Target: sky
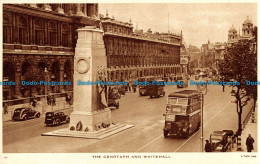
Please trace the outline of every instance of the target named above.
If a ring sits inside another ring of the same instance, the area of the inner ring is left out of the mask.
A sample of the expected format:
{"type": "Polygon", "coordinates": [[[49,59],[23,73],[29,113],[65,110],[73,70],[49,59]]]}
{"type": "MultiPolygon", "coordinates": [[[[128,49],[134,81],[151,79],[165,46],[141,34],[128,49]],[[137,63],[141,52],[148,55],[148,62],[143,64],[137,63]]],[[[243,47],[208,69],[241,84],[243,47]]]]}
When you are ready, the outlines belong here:
{"type": "MultiPolygon", "coordinates": [[[[168,32],[168,24],[170,32],[175,33],[183,33],[184,40],[187,45],[191,44],[199,47],[203,44],[207,43],[209,39],[211,43],[218,42],[226,42],[228,37],[228,31],[233,24],[236,29],[242,31],[242,25],[247,16],[251,19],[254,25],[257,25],[257,3],[199,3],[195,4],[187,3],[129,3],[99,3],[99,13],[105,15],[107,10],[109,17],[114,16],[115,19],[120,21],[127,22],[131,19],[135,30],[137,23],[138,25],[138,29],[142,29],[146,32],[150,27],[153,32],[168,32]]],[[[241,36],[242,32],[240,32],[241,36]]]]}

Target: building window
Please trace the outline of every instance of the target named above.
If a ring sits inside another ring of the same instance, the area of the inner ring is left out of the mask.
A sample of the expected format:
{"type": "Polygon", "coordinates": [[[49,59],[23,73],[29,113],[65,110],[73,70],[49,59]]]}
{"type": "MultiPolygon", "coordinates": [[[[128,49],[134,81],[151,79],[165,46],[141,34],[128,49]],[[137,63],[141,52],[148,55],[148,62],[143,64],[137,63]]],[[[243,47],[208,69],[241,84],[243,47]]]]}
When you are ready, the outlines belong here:
{"type": "Polygon", "coordinates": [[[53,46],[57,46],[56,41],[57,37],[57,33],[55,32],[50,32],[50,45],[53,46]]]}
{"type": "Polygon", "coordinates": [[[62,46],[65,47],[69,47],[69,26],[65,24],[63,25],[62,26],[62,46]]]}
{"type": "Polygon", "coordinates": [[[44,31],[45,31],[44,24],[41,20],[36,20],[35,23],[35,41],[36,45],[42,45],[42,47],[45,43],[44,40],[45,42],[44,31]]]}
{"type": "Polygon", "coordinates": [[[53,46],[57,46],[57,26],[56,22],[50,22],[49,25],[49,33],[50,45],[53,46]]]}
{"type": "Polygon", "coordinates": [[[44,31],[40,30],[35,30],[35,37],[36,45],[40,45],[43,46],[44,44],[44,31]]]}
{"type": "Polygon", "coordinates": [[[12,27],[11,20],[10,21],[11,17],[9,15],[5,14],[3,16],[3,43],[11,43],[11,33],[12,31],[11,32],[12,27]]]}
{"type": "Polygon", "coordinates": [[[27,21],[25,17],[20,17],[19,22],[19,43],[22,44],[28,44],[29,36],[28,25],[27,21]]]}

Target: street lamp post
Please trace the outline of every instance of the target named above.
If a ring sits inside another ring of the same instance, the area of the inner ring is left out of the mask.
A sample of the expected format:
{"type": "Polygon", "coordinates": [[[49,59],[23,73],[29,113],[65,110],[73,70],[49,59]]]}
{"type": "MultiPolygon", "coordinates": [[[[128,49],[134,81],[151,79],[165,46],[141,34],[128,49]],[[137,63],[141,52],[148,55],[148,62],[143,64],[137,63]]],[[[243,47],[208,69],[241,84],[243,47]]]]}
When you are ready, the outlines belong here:
{"type": "MultiPolygon", "coordinates": [[[[201,113],[201,152],[205,152],[203,151],[204,149],[204,141],[203,126],[203,119],[204,103],[204,95],[208,94],[207,93],[207,83],[204,87],[204,85],[201,86],[197,85],[197,91],[198,89],[201,93],[201,110],[202,108],[201,113]]],[[[199,75],[200,77],[199,79],[201,80],[205,80],[205,75],[202,71],[199,75]]]]}
{"type": "MultiPolygon", "coordinates": [[[[48,71],[46,67],[45,66],[44,73],[44,78],[45,82],[48,82],[48,71]]],[[[45,85],[44,88],[45,99],[47,104],[48,104],[47,99],[47,85],[45,85]]]]}
{"type": "MultiPolygon", "coordinates": [[[[45,68],[44,72],[45,78],[45,82],[47,82],[49,80],[47,79],[48,71],[46,67],[45,68]]],[[[45,98],[47,98],[46,94],[47,96],[47,85],[44,86],[45,92],[45,98]]]]}

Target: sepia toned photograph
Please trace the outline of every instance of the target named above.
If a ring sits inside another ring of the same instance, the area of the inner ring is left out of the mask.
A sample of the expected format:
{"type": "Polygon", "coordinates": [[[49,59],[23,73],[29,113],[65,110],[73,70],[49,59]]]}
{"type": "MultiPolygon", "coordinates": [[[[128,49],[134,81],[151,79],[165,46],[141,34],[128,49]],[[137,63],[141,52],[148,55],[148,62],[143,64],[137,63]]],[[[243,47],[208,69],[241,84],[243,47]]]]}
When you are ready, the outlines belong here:
{"type": "Polygon", "coordinates": [[[257,40],[258,12],[257,3],[96,3],[12,3],[2,2],[2,68],[1,72],[2,104],[2,152],[7,154],[22,153],[95,153],[91,158],[152,158],[173,160],[173,153],[202,153],[206,155],[214,153],[223,154],[242,153],[254,158],[258,152],[258,116],[257,89],[260,83],[257,79],[257,40]],[[116,153],[125,153],[121,157],[116,153]]]}

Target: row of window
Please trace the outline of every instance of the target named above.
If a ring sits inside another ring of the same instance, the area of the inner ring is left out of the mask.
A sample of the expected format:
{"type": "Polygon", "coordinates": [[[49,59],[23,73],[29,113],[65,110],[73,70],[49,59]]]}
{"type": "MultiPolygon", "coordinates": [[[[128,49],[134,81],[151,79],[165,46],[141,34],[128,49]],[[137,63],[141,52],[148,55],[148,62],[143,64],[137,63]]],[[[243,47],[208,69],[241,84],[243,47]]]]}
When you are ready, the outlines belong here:
{"type": "Polygon", "coordinates": [[[179,58],[177,59],[178,58],[162,59],[163,58],[159,59],[155,60],[156,59],[143,59],[143,60],[138,59],[134,58],[136,59],[127,58],[123,59],[125,58],[110,58],[110,60],[108,60],[108,67],[113,66],[123,66],[140,65],[144,65],[149,64],[147,65],[158,64],[175,64],[179,63],[179,58]]]}
{"type": "Polygon", "coordinates": [[[69,47],[72,41],[69,41],[70,37],[69,38],[70,32],[70,25],[66,24],[61,24],[61,41],[62,42],[58,43],[58,23],[53,21],[54,22],[50,22],[38,19],[34,20],[31,20],[35,23],[30,24],[29,22],[29,18],[21,16],[17,16],[14,18],[19,20],[17,21],[12,21],[13,17],[9,14],[4,14],[3,31],[3,42],[6,43],[13,43],[18,42],[21,44],[34,44],[44,46],[44,45],[57,46],[69,47]],[[47,27],[44,23],[48,23],[47,27]]]}

